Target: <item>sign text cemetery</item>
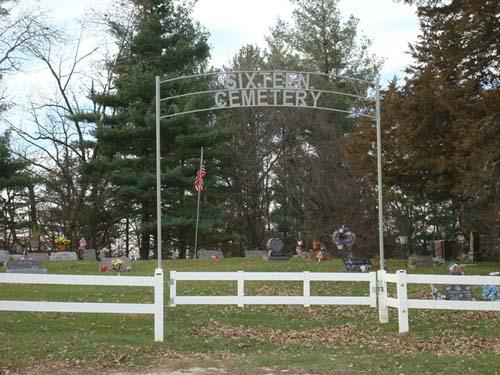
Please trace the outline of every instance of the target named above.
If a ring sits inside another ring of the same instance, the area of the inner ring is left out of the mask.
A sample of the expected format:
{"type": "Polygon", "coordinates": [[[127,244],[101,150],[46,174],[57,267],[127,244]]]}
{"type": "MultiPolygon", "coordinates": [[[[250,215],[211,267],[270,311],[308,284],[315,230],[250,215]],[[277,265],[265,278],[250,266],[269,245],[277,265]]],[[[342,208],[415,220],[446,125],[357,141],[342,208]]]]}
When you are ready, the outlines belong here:
{"type": "Polygon", "coordinates": [[[275,71],[273,72],[242,72],[228,73],[223,79],[223,84],[224,90],[217,91],[214,96],[214,105],[217,107],[244,107],[267,106],[283,106],[310,107],[317,108],[322,91],[316,89],[310,85],[310,74],[290,72],[275,71]]]}

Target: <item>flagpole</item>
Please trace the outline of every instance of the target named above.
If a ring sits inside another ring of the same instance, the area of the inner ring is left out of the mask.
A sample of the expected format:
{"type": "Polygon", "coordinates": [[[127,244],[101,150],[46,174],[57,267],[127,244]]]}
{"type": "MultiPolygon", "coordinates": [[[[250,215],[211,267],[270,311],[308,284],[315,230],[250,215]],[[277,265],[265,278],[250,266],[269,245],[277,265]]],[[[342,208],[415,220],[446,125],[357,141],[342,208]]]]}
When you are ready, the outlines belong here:
{"type": "MultiPolygon", "coordinates": [[[[198,258],[197,257],[197,249],[198,231],[199,219],[200,205],[201,189],[198,190],[197,209],[196,223],[195,236],[195,242],[194,255],[194,259],[198,258]]],[[[200,166],[198,171],[200,171],[203,165],[203,147],[201,147],[200,166]]]]}

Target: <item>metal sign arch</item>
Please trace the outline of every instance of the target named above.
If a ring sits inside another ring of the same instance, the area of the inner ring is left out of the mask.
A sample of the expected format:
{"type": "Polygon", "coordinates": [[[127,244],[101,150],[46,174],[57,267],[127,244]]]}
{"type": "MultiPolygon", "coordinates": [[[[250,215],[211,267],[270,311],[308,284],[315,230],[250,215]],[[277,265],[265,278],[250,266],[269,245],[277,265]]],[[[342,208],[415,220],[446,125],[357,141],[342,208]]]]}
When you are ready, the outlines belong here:
{"type": "Polygon", "coordinates": [[[161,189],[160,124],[161,120],[184,115],[203,112],[212,112],[225,109],[265,107],[284,108],[295,108],[312,109],[335,112],[371,119],[376,122],[377,136],[377,173],[379,240],[380,270],[384,269],[383,215],[382,184],[381,122],[380,109],[380,92],[379,79],[372,81],[351,77],[315,72],[311,72],[276,70],[249,70],[245,71],[216,71],[177,77],[161,80],[159,76],[156,77],[156,140],[157,198],[157,242],[158,268],[162,268],[161,237],[161,189]],[[375,103],[375,114],[367,110],[366,105],[364,113],[344,109],[318,106],[320,98],[327,95],[337,95],[347,97],[362,102],[375,103]],[[178,112],[171,112],[177,100],[199,95],[213,95],[213,105],[205,108],[201,108],[178,112]],[[311,82],[318,82],[315,77],[322,79],[327,82],[335,79],[338,83],[349,82],[361,84],[366,88],[366,94],[344,92],[340,90],[331,90],[315,87],[311,82]],[[211,83],[214,88],[184,93],[180,92],[186,80],[203,78],[211,79],[211,83]],[[178,84],[179,80],[181,89],[170,92],[168,96],[161,98],[161,85],[178,84]],[[170,103],[169,110],[162,114],[161,109],[162,103],[170,103]],[[374,95],[368,97],[369,87],[374,95]]]}

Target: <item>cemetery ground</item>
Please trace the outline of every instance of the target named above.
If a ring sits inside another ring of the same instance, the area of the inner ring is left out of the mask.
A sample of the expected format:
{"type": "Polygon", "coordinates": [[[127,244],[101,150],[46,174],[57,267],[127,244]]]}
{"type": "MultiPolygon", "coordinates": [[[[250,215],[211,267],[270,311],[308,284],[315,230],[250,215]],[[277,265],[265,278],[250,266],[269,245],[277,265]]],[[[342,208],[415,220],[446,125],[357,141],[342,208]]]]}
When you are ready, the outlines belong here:
{"type": "MultiPolygon", "coordinates": [[[[165,342],[153,343],[153,317],[149,315],[40,313],[0,312],[0,374],[84,374],[122,372],[140,374],[156,368],[216,367],[225,369],[227,374],[253,374],[276,373],[286,369],[297,373],[334,374],[438,374],[443,373],[500,374],[500,313],[427,310],[410,310],[410,333],[399,335],[395,309],[390,309],[390,323],[379,324],[377,309],[364,306],[303,307],[299,306],[185,306],[165,307],[165,342]]],[[[130,302],[153,303],[153,288],[43,285],[4,285],[0,286],[0,300],[32,300],[90,302],[130,302]]],[[[299,259],[271,262],[255,258],[231,258],[219,260],[165,260],[165,304],[168,304],[168,271],[309,271],[313,272],[344,271],[340,260],[312,263],[299,259]]],[[[236,295],[236,282],[180,281],[177,285],[177,295],[236,295]]],[[[301,295],[302,282],[256,282],[245,282],[245,295],[301,295]]],[[[368,283],[334,282],[311,282],[311,295],[367,295],[368,283]]],[[[50,274],[98,274],[98,262],[86,261],[44,263],[50,274]]],[[[500,268],[498,263],[482,262],[465,270],[466,275],[485,275],[500,268]]],[[[133,262],[131,275],[152,275],[157,262],[133,262]]],[[[410,285],[409,297],[432,299],[430,285],[410,285]]],[[[411,273],[448,274],[445,266],[407,271],[411,273]]],[[[405,268],[403,261],[389,260],[389,272],[405,268]]],[[[474,296],[480,300],[480,287],[473,287],[474,296]]]]}

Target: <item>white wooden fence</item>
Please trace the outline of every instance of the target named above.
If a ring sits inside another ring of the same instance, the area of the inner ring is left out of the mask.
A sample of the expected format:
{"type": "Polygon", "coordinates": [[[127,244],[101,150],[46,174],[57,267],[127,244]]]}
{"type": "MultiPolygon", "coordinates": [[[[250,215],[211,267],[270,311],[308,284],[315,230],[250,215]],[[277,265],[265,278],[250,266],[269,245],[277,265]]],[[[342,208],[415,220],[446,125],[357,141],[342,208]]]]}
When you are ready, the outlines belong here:
{"type": "Polygon", "coordinates": [[[407,288],[408,284],[428,284],[473,285],[500,285],[500,277],[496,276],[466,276],[442,275],[406,274],[406,271],[401,270],[394,274],[387,274],[386,271],[378,271],[378,278],[382,292],[379,296],[379,302],[380,320],[383,324],[388,322],[388,307],[396,308],[398,310],[399,332],[404,333],[409,331],[408,312],[409,309],[434,309],[457,310],[492,311],[500,311],[500,301],[493,302],[489,301],[463,301],[412,299],[408,299],[407,288]],[[397,297],[395,298],[387,296],[387,283],[396,283],[397,297]]]}
{"type": "Polygon", "coordinates": [[[306,271],[302,272],[245,272],[241,271],[233,272],[182,272],[170,271],[170,306],[200,304],[212,304],[237,305],[241,307],[245,305],[268,304],[302,305],[306,307],[313,305],[367,305],[376,308],[376,272],[364,273],[320,273],[306,271]],[[237,281],[236,295],[230,296],[177,296],[177,281],[189,281],[237,281]],[[249,296],[244,293],[244,281],[303,281],[303,296],[249,296]],[[310,296],[310,285],[311,281],[344,281],[369,282],[368,296],[310,296]]]}
{"type": "Polygon", "coordinates": [[[48,312],[98,313],[141,314],[154,314],[154,341],[163,341],[163,288],[163,273],[162,269],[156,269],[153,277],[129,276],[103,276],[42,274],[0,273],[0,284],[37,284],[60,285],[88,285],[111,286],[150,287],[154,287],[154,304],[122,303],[101,303],[67,302],[27,301],[16,301],[0,300],[0,311],[48,312]]]}

